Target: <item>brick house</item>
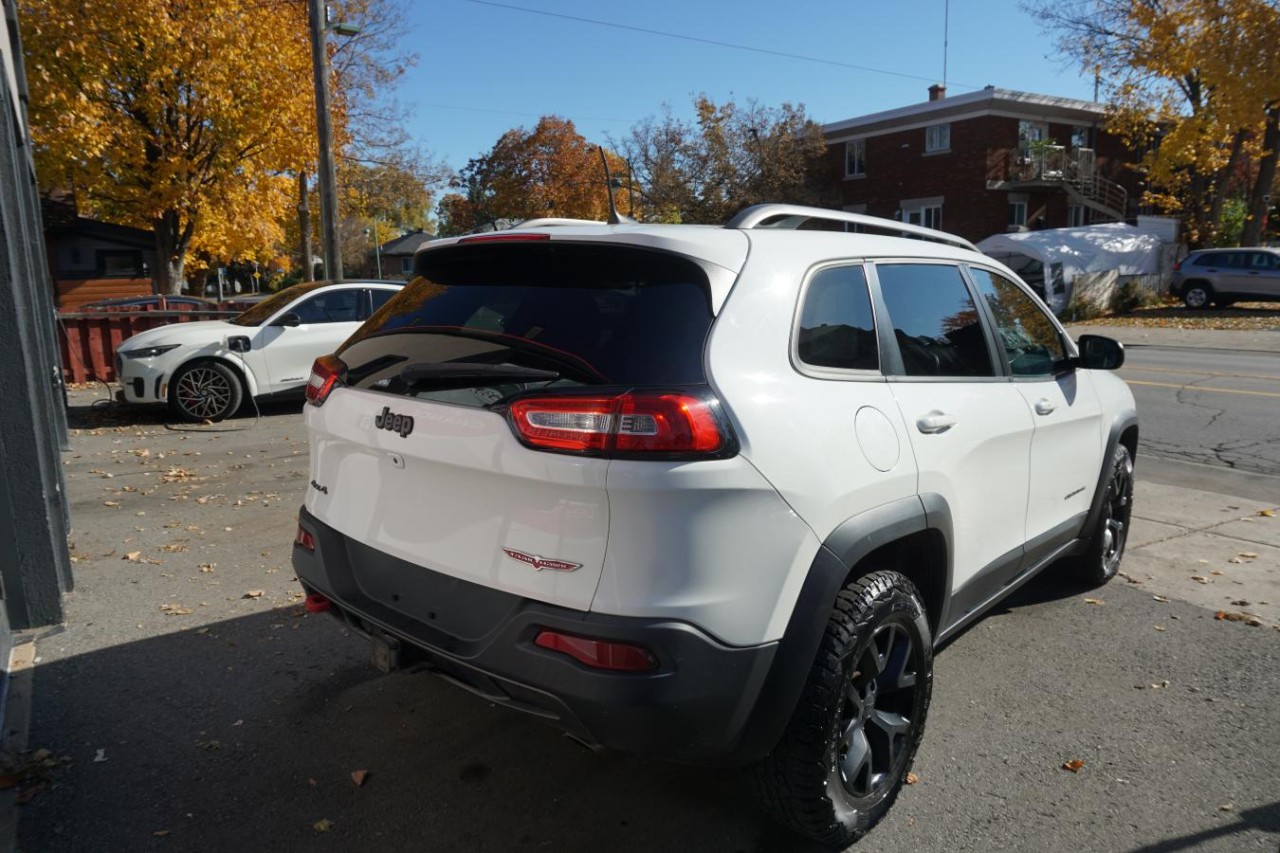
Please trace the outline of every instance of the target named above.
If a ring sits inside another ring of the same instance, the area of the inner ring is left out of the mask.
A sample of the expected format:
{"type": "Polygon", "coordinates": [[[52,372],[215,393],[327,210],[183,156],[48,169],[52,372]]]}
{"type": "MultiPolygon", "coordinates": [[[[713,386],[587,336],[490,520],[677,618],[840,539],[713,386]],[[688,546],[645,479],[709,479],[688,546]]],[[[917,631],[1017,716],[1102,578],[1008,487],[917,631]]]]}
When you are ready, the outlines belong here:
{"type": "Polygon", "coordinates": [[[979,91],[947,98],[943,86],[931,86],[927,102],[828,124],[823,127],[843,209],[937,227],[975,241],[1003,231],[1072,226],[1134,217],[1139,190],[1137,173],[1127,166],[1137,159],[1118,138],[1103,129],[1107,108],[1098,103],[988,87],[979,91]]]}

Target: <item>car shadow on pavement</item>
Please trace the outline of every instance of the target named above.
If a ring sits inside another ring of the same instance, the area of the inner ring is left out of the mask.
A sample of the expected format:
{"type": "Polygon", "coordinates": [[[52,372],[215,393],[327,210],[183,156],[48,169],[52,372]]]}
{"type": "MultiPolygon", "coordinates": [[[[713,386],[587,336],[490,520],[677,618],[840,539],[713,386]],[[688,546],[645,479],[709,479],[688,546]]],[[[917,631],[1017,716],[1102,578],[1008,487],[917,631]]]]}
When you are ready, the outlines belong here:
{"type": "MultiPolygon", "coordinates": [[[[814,850],[753,810],[741,771],[681,766],[615,754],[593,754],[537,720],[496,707],[433,676],[407,674],[381,675],[368,664],[364,646],[328,617],[307,615],[297,606],[114,645],[78,656],[60,648],[66,633],[41,640],[30,749],[48,749],[60,762],[47,772],[18,817],[20,850],[256,850],[336,849],[493,850],[814,850]]],[[[134,626],[88,626],[75,631],[126,631],[134,626]]]]}
{"type": "Polygon", "coordinates": [[[1265,806],[1240,811],[1236,816],[1237,820],[1223,826],[1178,838],[1166,840],[1134,849],[1130,853],[1167,853],[1198,848],[1211,841],[1235,834],[1246,828],[1254,829],[1280,836],[1280,800],[1265,806]]]}
{"type": "Polygon", "coordinates": [[[161,426],[176,430],[211,430],[247,428],[256,417],[297,414],[303,405],[303,398],[256,401],[247,401],[234,416],[216,424],[188,423],[176,420],[165,406],[157,405],[141,405],[122,403],[114,400],[115,386],[99,384],[77,392],[67,403],[68,428],[85,430],[161,426]]]}

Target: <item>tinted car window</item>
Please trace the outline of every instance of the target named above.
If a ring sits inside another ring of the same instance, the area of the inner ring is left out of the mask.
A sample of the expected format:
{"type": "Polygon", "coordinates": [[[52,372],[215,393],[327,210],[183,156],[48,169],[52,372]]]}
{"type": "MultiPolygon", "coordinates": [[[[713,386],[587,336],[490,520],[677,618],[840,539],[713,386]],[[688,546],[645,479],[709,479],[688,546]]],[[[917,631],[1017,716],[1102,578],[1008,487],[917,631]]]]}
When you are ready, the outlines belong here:
{"type": "Polygon", "coordinates": [[[1256,252],[1250,254],[1249,263],[1250,269],[1268,271],[1280,268],[1280,256],[1267,252],[1256,252]]]}
{"type": "Polygon", "coordinates": [[[297,314],[302,324],[319,324],[337,322],[355,322],[360,320],[360,290],[355,288],[347,288],[318,294],[300,303],[292,309],[292,313],[297,314]]]}
{"type": "MultiPolygon", "coordinates": [[[[409,394],[396,378],[406,365],[457,362],[528,367],[560,374],[554,385],[589,384],[663,386],[705,383],[702,348],[712,321],[706,276],[695,263],[673,255],[628,247],[555,244],[540,243],[458,245],[419,255],[415,279],[347,342],[338,354],[349,367],[349,381],[359,386],[409,394]]],[[[525,389],[519,382],[484,388],[478,399],[483,404],[525,389]]],[[[471,404],[477,395],[412,391],[419,396],[471,404]]]]}
{"type": "Polygon", "coordinates": [[[879,365],[876,335],[865,274],[861,266],[842,266],[823,269],[815,274],[806,290],[798,329],[797,352],[799,359],[806,364],[828,368],[875,370],[879,365]]]}
{"type": "Polygon", "coordinates": [[[995,376],[995,372],[976,308],[958,268],[950,265],[916,264],[884,264],[876,267],[884,300],[901,355],[906,376],[973,377],[995,376]]]}
{"type": "Polygon", "coordinates": [[[370,292],[372,303],[372,313],[378,310],[397,292],[392,290],[372,289],[370,292]]]}
{"type": "Polygon", "coordinates": [[[1004,349],[1013,376],[1051,376],[1055,371],[1055,367],[1065,356],[1065,350],[1059,333],[1041,306],[1031,297],[1006,278],[981,268],[969,268],[979,292],[995,319],[999,342],[1004,349]]]}
{"type": "Polygon", "coordinates": [[[1209,253],[1197,256],[1193,260],[1193,264],[1197,266],[1214,267],[1225,266],[1224,253],[1209,253]]]}
{"type": "Polygon", "coordinates": [[[257,326],[261,324],[291,302],[304,294],[326,285],[329,282],[312,282],[298,284],[285,289],[260,302],[229,321],[235,325],[247,326],[257,326]]]}

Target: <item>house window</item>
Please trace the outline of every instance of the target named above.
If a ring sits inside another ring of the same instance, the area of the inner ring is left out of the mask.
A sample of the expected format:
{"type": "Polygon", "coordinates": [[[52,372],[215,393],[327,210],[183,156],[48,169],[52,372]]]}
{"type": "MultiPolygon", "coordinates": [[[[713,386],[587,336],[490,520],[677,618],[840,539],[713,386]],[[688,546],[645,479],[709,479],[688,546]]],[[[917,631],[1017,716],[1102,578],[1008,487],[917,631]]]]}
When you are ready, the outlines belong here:
{"type": "Polygon", "coordinates": [[[1025,227],[1027,222],[1027,201],[1015,201],[1011,200],[1008,205],[1008,224],[1010,228],[1014,228],[1025,227]]]}
{"type": "Polygon", "coordinates": [[[1071,129],[1071,148],[1074,150],[1091,147],[1089,137],[1090,128],[1083,126],[1073,126],[1071,129]]]}
{"type": "Polygon", "coordinates": [[[865,139],[858,139],[847,142],[845,147],[846,165],[846,177],[861,176],[865,175],[865,139]]]}
{"type": "Polygon", "coordinates": [[[142,276],[142,260],[141,253],[136,251],[98,251],[97,256],[99,276],[110,278],[133,278],[142,276]]]}
{"type": "Polygon", "coordinates": [[[950,149],[950,123],[930,126],[926,128],[926,134],[925,149],[926,153],[946,151],[950,149]]]}
{"type": "Polygon", "coordinates": [[[406,255],[401,258],[401,273],[408,274],[412,272],[413,264],[413,255],[406,255]]]}
{"type": "Polygon", "coordinates": [[[933,198],[904,200],[900,204],[900,221],[916,225],[937,229],[942,228],[942,217],[943,197],[934,197],[933,198]]]}
{"type": "Polygon", "coordinates": [[[1068,227],[1079,227],[1086,224],[1084,210],[1086,209],[1081,205],[1069,205],[1067,211],[1067,223],[1068,227]]]}
{"type": "MultiPolygon", "coordinates": [[[[866,215],[868,211],[867,205],[865,204],[846,205],[842,208],[845,212],[866,215]]],[[[857,233],[863,233],[867,230],[863,225],[851,223],[844,223],[844,229],[846,232],[857,233]]]]}
{"type": "Polygon", "coordinates": [[[1023,158],[1030,158],[1033,144],[1045,141],[1048,135],[1047,125],[1040,123],[1024,120],[1019,120],[1019,156],[1023,158]]]}

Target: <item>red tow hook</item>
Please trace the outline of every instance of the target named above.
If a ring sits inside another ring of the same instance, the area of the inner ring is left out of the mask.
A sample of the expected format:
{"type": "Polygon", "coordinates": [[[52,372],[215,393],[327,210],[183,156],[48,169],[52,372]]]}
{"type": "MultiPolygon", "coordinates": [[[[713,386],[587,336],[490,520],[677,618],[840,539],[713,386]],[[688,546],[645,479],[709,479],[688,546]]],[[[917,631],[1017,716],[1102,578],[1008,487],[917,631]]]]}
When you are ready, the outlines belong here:
{"type": "Polygon", "coordinates": [[[328,598],[323,595],[316,593],[312,593],[305,598],[305,608],[308,613],[318,613],[327,612],[331,609],[332,603],[328,598]]]}

